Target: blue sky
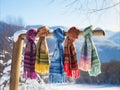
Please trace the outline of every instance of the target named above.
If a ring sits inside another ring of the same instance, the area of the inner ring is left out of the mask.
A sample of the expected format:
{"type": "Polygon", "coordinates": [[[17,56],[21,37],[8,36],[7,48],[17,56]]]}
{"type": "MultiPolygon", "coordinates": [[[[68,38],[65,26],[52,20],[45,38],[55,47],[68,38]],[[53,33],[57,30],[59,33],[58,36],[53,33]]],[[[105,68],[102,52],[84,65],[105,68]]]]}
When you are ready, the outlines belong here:
{"type": "MultiPolygon", "coordinates": [[[[69,4],[74,0],[0,0],[0,19],[5,21],[6,17],[11,16],[17,18],[22,18],[25,24],[28,25],[35,25],[37,24],[50,26],[59,25],[71,27],[72,26],[76,26],[80,28],[84,28],[90,25],[93,25],[93,28],[100,27],[103,29],[110,30],[119,31],[120,29],[120,8],[117,6],[114,8],[100,12],[94,13],[91,14],[87,12],[87,13],[83,10],[87,10],[85,6],[83,6],[83,5],[87,5],[86,4],[85,0],[79,0],[82,2],[78,2],[73,5],[67,6],[69,4]],[[78,10],[73,10],[78,7],[79,7],[80,4],[78,3],[82,3],[82,4],[82,8],[81,12],[78,10]],[[55,2],[52,2],[53,1],[55,2]]],[[[91,0],[94,2],[89,2],[89,7],[93,9],[96,4],[95,1],[97,1],[97,8],[99,8],[103,0],[91,0]]],[[[111,0],[110,4],[108,5],[111,5],[120,0],[111,0]]]]}

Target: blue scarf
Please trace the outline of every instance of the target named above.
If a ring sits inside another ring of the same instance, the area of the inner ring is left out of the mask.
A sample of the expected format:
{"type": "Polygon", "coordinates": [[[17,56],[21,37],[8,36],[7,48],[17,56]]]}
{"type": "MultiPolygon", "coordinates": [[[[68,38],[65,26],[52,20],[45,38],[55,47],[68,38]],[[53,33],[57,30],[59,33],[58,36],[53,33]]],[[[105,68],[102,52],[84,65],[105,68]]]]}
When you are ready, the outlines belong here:
{"type": "Polygon", "coordinates": [[[49,82],[52,83],[61,83],[65,82],[65,75],[63,65],[64,55],[63,48],[62,44],[64,40],[64,33],[61,28],[56,28],[58,29],[54,30],[53,34],[54,34],[55,39],[56,37],[56,47],[54,51],[53,56],[52,55],[50,62],[51,60],[50,67],[49,82]]]}

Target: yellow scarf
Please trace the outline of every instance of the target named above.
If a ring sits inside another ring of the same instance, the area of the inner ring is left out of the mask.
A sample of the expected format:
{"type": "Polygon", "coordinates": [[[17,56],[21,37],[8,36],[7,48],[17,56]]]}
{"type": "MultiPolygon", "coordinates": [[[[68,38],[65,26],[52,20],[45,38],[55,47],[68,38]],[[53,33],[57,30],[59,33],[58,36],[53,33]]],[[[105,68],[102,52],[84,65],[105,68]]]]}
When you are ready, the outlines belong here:
{"type": "MultiPolygon", "coordinates": [[[[49,72],[49,59],[48,48],[46,40],[46,36],[41,36],[43,37],[40,37],[38,42],[37,45],[36,59],[35,66],[35,71],[39,73],[44,74],[49,72]]],[[[43,28],[44,32],[45,32],[45,31],[43,28]]],[[[42,33],[43,33],[43,32],[42,31],[42,33]]]]}

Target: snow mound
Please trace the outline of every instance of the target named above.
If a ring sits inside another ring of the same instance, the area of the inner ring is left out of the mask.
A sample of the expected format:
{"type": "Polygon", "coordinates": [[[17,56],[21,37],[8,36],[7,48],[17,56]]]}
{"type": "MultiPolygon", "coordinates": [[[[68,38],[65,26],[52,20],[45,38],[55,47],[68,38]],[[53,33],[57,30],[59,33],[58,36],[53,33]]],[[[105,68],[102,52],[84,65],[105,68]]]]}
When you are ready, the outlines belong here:
{"type": "Polygon", "coordinates": [[[28,31],[26,30],[18,30],[20,31],[16,31],[14,34],[14,41],[15,43],[18,39],[19,35],[24,34],[28,31]]]}
{"type": "Polygon", "coordinates": [[[4,64],[3,60],[0,60],[0,64],[4,64]]]}
{"type": "Polygon", "coordinates": [[[4,82],[9,80],[10,79],[10,75],[7,73],[3,75],[0,79],[0,84],[1,86],[4,82]]]}
{"type": "MultiPolygon", "coordinates": [[[[120,90],[120,86],[108,85],[90,85],[84,84],[86,85],[82,84],[39,84],[39,88],[38,86],[34,86],[35,83],[30,84],[32,85],[26,84],[25,84],[19,87],[19,90],[120,90]]],[[[9,87],[6,87],[5,90],[8,90],[9,87]]]]}
{"type": "Polygon", "coordinates": [[[11,69],[11,65],[6,67],[5,68],[3,71],[3,73],[6,73],[10,71],[11,69]]]}
{"type": "Polygon", "coordinates": [[[12,60],[10,59],[9,59],[6,64],[9,65],[11,64],[12,60]]]}

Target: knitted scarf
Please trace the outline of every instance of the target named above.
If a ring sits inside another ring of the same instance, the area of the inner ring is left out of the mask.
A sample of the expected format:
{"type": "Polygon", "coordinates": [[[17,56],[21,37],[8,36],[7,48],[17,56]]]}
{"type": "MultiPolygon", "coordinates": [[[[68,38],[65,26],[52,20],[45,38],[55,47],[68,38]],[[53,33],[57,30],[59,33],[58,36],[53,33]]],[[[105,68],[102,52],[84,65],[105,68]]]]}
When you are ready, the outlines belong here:
{"type": "MultiPolygon", "coordinates": [[[[37,47],[36,58],[35,67],[35,71],[40,73],[43,74],[50,72],[49,71],[49,61],[48,48],[46,40],[46,35],[42,35],[44,36],[40,36],[39,39],[38,44],[37,42],[37,47]]],[[[43,34],[47,32],[48,31],[46,31],[43,29],[41,29],[41,34],[43,34]]]]}
{"type": "Polygon", "coordinates": [[[31,29],[26,33],[26,37],[27,41],[25,50],[24,59],[24,68],[23,77],[25,78],[36,79],[37,78],[37,74],[34,69],[35,69],[34,64],[35,66],[36,51],[36,46],[34,42],[35,41],[36,33],[37,33],[35,29],[31,29]]]}
{"type": "Polygon", "coordinates": [[[75,40],[76,39],[77,39],[79,34],[79,30],[74,27],[72,27],[72,29],[71,27],[69,31],[68,29],[68,34],[66,40],[65,39],[64,50],[64,69],[66,73],[66,76],[75,78],[79,78],[80,77],[80,73],[78,69],[77,59],[75,47],[74,47],[73,43],[75,40]]]}
{"type": "Polygon", "coordinates": [[[91,69],[91,58],[92,50],[91,39],[92,33],[91,29],[86,28],[83,32],[84,40],[84,41],[81,51],[80,60],[79,65],[79,69],[81,69],[83,71],[90,71],[91,69]]]}
{"type": "Polygon", "coordinates": [[[53,34],[54,34],[55,39],[56,37],[56,47],[54,51],[53,55],[51,59],[49,77],[49,82],[52,83],[61,83],[65,82],[65,74],[63,65],[64,55],[63,48],[62,44],[64,40],[64,33],[62,29],[60,28],[56,28],[58,29],[54,30],[53,34]]]}
{"type": "Polygon", "coordinates": [[[79,65],[80,69],[86,71],[88,71],[89,75],[92,76],[96,76],[101,73],[101,64],[96,50],[95,46],[91,37],[92,35],[92,31],[91,27],[93,26],[90,26],[85,29],[83,35],[84,33],[85,41],[82,48],[81,55],[81,59],[79,65]]]}

